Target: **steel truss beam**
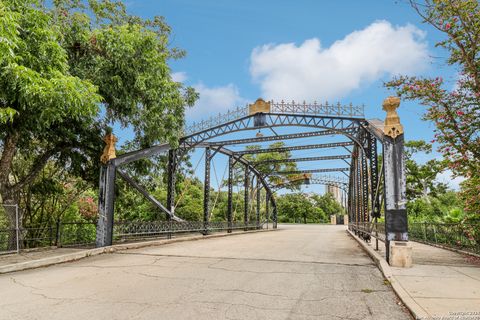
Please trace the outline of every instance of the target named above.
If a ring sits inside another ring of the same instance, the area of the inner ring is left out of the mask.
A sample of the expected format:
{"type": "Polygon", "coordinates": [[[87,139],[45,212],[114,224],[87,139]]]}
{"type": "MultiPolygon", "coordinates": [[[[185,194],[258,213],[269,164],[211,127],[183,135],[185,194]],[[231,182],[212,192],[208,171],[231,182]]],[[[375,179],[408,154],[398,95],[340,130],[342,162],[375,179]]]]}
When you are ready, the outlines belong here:
{"type": "Polygon", "coordinates": [[[327,148],[346,147],[352,146],[356,143],[349,141],[347,142],[328,143],[320,144],[316,144],[296,146],[284,147],[275,148],[257,149],[238,151],[235,152],[236,155],[256,154],[276,152],[283,152],[300,150],[317,149],[327,148]]]}
{"type": "MultiPolygon", "coordinates": [[[[283,100],[279,102],[270,101],[270,112],[285,114],[285,113],[320,116],[334,116],[354,118],[364,118],[364,106],[342,105],[340,103],[336,104],[330,104],[327,102],[324,104],[315,102],[313,103],[296,103],[295,101],[289,102],[284,102],[283,100]]],[[[221,114],[191,125],[184,130],[188,134],[205,130],[214,126],[234,120],[245,116],[249,114],[249,106],[244,107],[239,107],[224,114],[221,114]]]]}
{"type": "MultiPolygon", "coordinates": [[[[238,144],[253,144],[263,142],[282,140],[287,140],[305,138],[321,136],[332,135],[338,134],[338,130],[332,130],[327,130],[318,131],[310,132],[304,132],[292,134],[278,135],[260,137],[241,139],[237,139],[220,141],[210,142],[209,145],[212,146],[222,146],[238,144]]],[[[351,133],[355,130],[351,129],[343,129],[342,132],[351,133]]]]}
{"type": "Polygon", "coordinates": [[[331,160],[339,160],[350,159],[352,155],[333,155],[331,156],[324,156],[312,157],[292,158],[286,159],[268,160],[253,162],[254,167],[255,166],[261,164],[270,164],[281,163],[302,162],[314,161],[331,160]]]}
{"type": "Polygon", "coordinates": [[[354,140],[357,135],[357,131],[361,128],[361,123],[366,121],[362,119],[342,117],[326,116],[319,116],[300,114],[284,114],[259,113],[250,115],[222,124],[204,130],[185,137],[180,140],[180,148],[186,150],[194,147],[200,143],[215,137],[234,132],[271,127],[290,126],[319,128],[335,130],[330,134],[343,134],[354,140]]]}
{"type": "Polygon", "coordinates": [[[270,173],[270,175],[281,175],[300,174],[313,173],[332,172],[343,172],[348,171],[351,169],[349,168],[326,168],[324,169],[317,169],[301,170],[281,171],[275,171],[270,173]]]}
{"type": "Polygon", "coordinates": [[[290,181],[270,186],[274,190],[285,188],[290,186],[314,184],[327,185],[338,187],[346,192],[348,186],[348,182],[344,179],[338,177],[321,175],[316,175],[309,178],[302,179],[290,181]]]}

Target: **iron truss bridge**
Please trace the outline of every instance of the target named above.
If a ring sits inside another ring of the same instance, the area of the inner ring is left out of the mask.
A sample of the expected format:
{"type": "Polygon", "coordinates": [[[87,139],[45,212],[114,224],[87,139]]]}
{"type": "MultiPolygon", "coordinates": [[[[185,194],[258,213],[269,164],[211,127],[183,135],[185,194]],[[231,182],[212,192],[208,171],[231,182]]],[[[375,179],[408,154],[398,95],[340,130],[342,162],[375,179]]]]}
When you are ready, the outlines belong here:
{"type": "Polygon", "coordinates": [[[396,110],[400,100],[389,97],[382,106],[387,113],[386,121],[364,119],[364,107],[351,105],[286,102],[267,102],[260,99],[244,108],[239,108],[195,124],[185,129],[185,135],[179,138],[178,147],[172,149],[167,143],[109,158],[101,167],[99,202],[99,217],[97,229],[97,246],[111,245],[114,220],[115,184],[117,175],[141,194],[166,217],[166,222],[144,224],[138,232],[170,232],[164,228],[170,226],[173,233],[183,228],[205,234],[222,229],[231,232],[243,223],[244,230],[263,227],[265,221],[271,221],[276,229],[278,212],[275,198],[278,190],[285,188],[296,188],[300,185],[319,184],[337,188],[342,198],[341,202],[351,224],[350,229],[362,235],[362,229],[353,226],[372,222],[384,214],[386,234],[385,240],[387,259],[389,255],[389,241],[408,241],[405,201],[405,167],[403,157],[404,134],[396,110]],[[176,180],[189,153],[192,149],[204,149],[203,188],[203,221],[190,222],[175,214],[175,210],[185,191],[178,191],[176,180]],[[167,198],[164,204],[158,200],[130,174],[127,164],[162,154],[166,154],[167,198]],[[218,154],[228,158],[226,170],[227,178],[218,183],[218,195],[222,188],[226,189],[227,205],[222,214],[223,221],[212,221],[213,210],[217,202],[211,195],[212,166],[218,154]],[[259,143],[279,141],[287,143],[293,140],[296,145],[286,145],[279,147],[262,147],[259,143]],[[272,134],[243,135],[238,139],[226,138],[231,133],[261,131],[272,134]],[[340,135],[342,141],[313,143],[311,139],[320,140],[340,135]],[[234,199],[233,186],[243,190],[243,197],[234,199]],[[275,128],[295,128],[292,133],[278,134],[275,128]],[[243,222],[238,220],[238,200],[242,203],[243,222]],[[278,154],[274,159],[263,159],[259,155],[267,153],[278,154]],[[312,174],[335,172],[339,174],[329,176],[312,174]],[[334,154],[324,154],[325,149],[335,149],[334,154]],[[233,150],[240,145],[250,146],[241,150],[233,150]],[[302,163],[308,163],[308,168],[296,167],[302,163]],[[344,166],[330,165],[330,162],[340,162],[344,166]],[[306,149],[316,154],[310,156],[305,155],[306,149]],[[298,152],[296,157],[290,152],[298,152]]]}

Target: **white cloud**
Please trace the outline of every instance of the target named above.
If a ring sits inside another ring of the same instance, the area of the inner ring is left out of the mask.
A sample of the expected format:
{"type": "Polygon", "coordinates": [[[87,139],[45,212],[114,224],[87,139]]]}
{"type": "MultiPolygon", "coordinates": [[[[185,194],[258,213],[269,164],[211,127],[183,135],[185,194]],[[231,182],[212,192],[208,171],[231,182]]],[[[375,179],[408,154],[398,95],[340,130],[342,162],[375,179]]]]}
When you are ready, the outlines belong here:
{"type": "Polygon", "coordinates": [[[183,82],[187,80],[188,78],[186,72],[176,72],[171,74],[172,80],[176,82],[183,82]]]}
{"type": "Polygon", "coordinates": [[[205,119],[212,115],[215,115],[219,113],[223,113],[233,109],[238,106],[243,106],[248,102],[240,96],[238,88],[233,84],[229,84],[224,86],[210,87],[200,83],[193,86],[200,96],[193,108],[187,109],[187,120],[194,120],[205,119]]]}
{"type": "Polygon", "coordinates": [[[461,177],[453,177],[453,173],[449,170],[446,170],[438,175],[436,179],[439,182],[445,183],[450,187],[455,190],[459,190],[460,188],[460,184],[461,182],[465,181],[465,177],[459,176],[461,177]]]}
{"type": "Polygon", "coordinates": [[[394,74],[415,73],[427,66],[428,58],[428,52],[425,40],[425,33],[412,25],[395,27],[386,21],[377,21],[362,30],[352,32],[343,39],[335,42],[328,48],[322,48],[320,41],[317,37],[307,40],[299,46],[293,43],[277,44],[270,44],[255,48],[252,52],[251,59],[250,72],[254,80],[260,82],[263,98],[268,99],[322,100],[329,99],[339,99],[353,90],[379,79],[387,74],[394,74]]]}

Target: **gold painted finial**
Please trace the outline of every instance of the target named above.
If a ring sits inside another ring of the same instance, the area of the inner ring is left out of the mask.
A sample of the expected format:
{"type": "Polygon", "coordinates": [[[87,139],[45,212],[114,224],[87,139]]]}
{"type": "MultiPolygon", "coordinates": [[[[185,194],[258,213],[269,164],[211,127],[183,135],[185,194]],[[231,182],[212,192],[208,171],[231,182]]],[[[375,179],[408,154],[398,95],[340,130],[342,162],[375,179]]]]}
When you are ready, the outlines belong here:
{"type": "Polygon", "coordinates": [[[255,103],[249,105],[249,115],[255,114],[258,113],[269,113],[271,109],[270,108],[270,102],[267,102],[262,99],[263,98],[258,98],[255,102],[255,103]]]}
{"type": "Polygon", "coordinates": [[[116,158],[115,147],[115,143],[117,142],[117,138],[112,134],[114,133],[110,133],[105,135],[104,139],[103,139],[106,144],[100,159],[102,163],[106,164],[109,160],[116,158]]]}
{"type": "Polygon", "coordinates": [[[400,122],[400,119],[396,110],[400,104],[400,98],[398,97],[390,96],[384,100],[383,105],[383,109],[388,113],[384,122],[384,134],[391,137],[395,139],[399,135],[403,134],[403,127],[400,122]]]}

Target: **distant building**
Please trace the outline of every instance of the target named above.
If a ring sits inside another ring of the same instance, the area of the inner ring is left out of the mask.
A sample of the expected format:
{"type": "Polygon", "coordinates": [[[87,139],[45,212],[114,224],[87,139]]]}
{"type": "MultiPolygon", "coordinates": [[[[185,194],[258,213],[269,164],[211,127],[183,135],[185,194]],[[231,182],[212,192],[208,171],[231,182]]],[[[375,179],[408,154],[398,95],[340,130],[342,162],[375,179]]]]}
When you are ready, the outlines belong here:
{"type": "Polygon", "coordinates": [[[326,188],[326,193],[328,193],[332,194],[334,198],[337,202],[343,206],[344,204],[343,199],[343,195],[341,189],[335,186],[327,185],[326,188]]]}

